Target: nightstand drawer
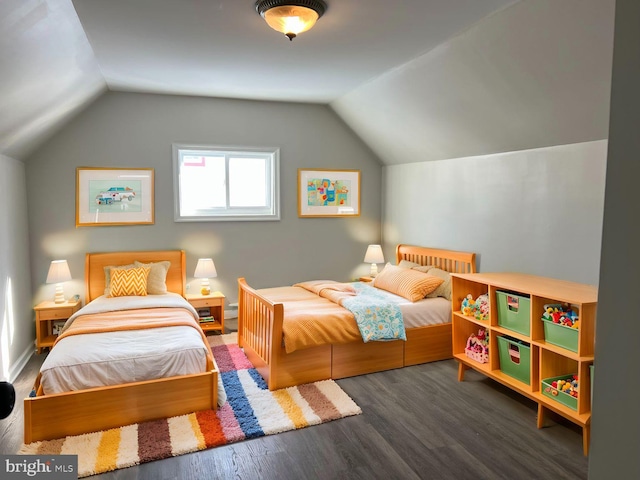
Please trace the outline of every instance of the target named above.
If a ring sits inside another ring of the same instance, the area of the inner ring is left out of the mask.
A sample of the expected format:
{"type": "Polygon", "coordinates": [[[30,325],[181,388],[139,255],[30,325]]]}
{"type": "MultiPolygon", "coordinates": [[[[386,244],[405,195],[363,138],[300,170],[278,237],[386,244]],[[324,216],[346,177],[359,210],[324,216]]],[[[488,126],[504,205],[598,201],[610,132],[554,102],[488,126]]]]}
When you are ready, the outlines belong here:
{"type": "Polygon", "coordinates": [[[67,308],[62,308],[50,309],[42,310],[37,312],[38,318],[40,320],[45,320],[68,319],[74,312],[74,307],[69,307],[67,308]]]}
{"type": "Polygon", "coordinates": [[[222,305],[222,299],[220,298],[204,298],[201,300],[192,300],[191,303],[195,308],[202,307],[217,307],[221,305],[222,305]]]}
{"type": "Polygon", "coordinates": [[[218,306],[222,305],[222,298],[204,298],[202,299],[193,299],[188,301],[196,308],[205,307],[218,306]]]}

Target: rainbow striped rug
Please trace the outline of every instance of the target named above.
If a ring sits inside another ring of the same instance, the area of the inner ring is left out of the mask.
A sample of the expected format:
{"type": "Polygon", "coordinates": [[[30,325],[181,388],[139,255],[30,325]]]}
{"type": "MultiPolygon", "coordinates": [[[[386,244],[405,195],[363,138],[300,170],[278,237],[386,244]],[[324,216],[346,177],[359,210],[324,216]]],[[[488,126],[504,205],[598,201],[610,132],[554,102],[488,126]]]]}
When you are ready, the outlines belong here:
{"type": "Polygon", "coordinates": [[[78,474],[79,478],[240,441],[306,427],[362,413],[355,403],[333,380],[327,380],[271,392],[260,375],[253,367],[237,344],[236,334],[219,336],[208,337],[227,393],[227,402],[216,411],[203,411],[175,417],[125,426],[110,430],[23,445],[19,453],[44,455],[59,454],[78,454],[78,474]]]}

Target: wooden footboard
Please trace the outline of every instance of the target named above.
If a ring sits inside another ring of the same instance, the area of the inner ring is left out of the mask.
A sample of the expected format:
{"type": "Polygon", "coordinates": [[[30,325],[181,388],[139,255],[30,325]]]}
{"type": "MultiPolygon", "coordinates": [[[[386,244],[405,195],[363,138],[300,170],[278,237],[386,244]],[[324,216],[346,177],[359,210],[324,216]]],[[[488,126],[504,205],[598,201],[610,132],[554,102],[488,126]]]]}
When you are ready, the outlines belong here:
{"type": "Polygon", "coordinates": [[[180,415],[202,410],[217,409],[218,368],[208,372],[177,377],[56,394],[25,398],[24,403],[24,443],[28,443],[99,431],[146,421],[180,415]]]}
{"type": "Polygon", "coordinates": [[[331,378],[331,362],[332,346],[327,345],[300,350],[287,354],[284,349],[282,328],[284,311],[282,303],[274,303],[262,296],[247,284],[243,277],[237,280],[239,285],[238,306],[238,343],[243,349],[248,358],[266,381],[269,389],[274,390],[331,378]]]}
{"type": "Polygon", "coordinates": [[[245,278],[239,278],[238,282],[239,287],[238,304],[238,345],[243,348],[250,361],[268,383],[272,376],[271,371],[277,361],[277,350],[279,350],[282,339],[283,305],[273,303],[260,295],[246,283],[245,278]]]}

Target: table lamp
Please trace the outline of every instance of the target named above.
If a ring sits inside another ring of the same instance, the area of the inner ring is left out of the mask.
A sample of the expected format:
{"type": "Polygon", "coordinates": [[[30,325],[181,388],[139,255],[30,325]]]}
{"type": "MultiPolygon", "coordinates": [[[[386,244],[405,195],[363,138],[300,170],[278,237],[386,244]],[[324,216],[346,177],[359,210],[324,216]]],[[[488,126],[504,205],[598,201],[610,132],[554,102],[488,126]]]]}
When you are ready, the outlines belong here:
{"type": "Polygon", "coordinates": [[[384,263],[384,258],[381,246],[379,245],[369,245],[366,252],[364,260],[365,263],[371,263],[371,267],[370,276],[374,279],[378,273],[377,263],[384,263]]]}
{"type": "Polygon", "coordinates": [[[62,283],[72,279],[68,265],[67,260],[55,260],[51,262],[46,281],[47,284],[56,283],[54,302],[58,304],[66,302],[65,300],[62,283]]]}
{"type": "Polygon", "coordinates": [[[194,275],[195,278],[202,278],[201,285],[201,295],[209,295],[211,292],[209,282],[209,278],[213,278],[217,277],[217,272],[213,260],[210,258],[202,258],[198,260],[196,268],[194,275]]]}

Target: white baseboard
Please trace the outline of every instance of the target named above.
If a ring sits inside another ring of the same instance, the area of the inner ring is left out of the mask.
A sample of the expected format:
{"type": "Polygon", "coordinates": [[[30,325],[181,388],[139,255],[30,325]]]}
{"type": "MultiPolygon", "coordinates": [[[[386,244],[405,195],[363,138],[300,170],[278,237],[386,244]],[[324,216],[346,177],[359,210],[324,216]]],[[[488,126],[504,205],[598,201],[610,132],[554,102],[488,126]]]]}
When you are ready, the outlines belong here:
{"type": "Polygon", "coordinates": [[[13,383],[17,378],[24,368],[35,351],[33,345],[29,345],[16,361],[11,367],[9,371],[9,382],[13,383]]]}

